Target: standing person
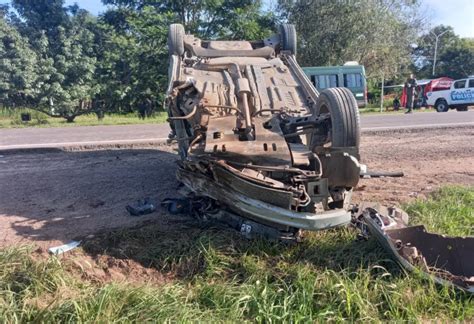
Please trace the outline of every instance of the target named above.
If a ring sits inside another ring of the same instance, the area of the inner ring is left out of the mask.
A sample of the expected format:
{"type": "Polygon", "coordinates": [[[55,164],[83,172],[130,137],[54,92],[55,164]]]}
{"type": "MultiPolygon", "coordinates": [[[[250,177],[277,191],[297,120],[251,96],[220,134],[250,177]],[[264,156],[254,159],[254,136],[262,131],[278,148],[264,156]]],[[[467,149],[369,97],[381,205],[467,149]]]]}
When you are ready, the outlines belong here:
{"type": "Polygon", "coordinates": [[[417,84],[417,82],[413,74],[410,74],[409,78],[407,80],[404,85],[407,98],[407,102],[406,107],[408,110],[404,113],[412,113],[413,107],[414,109],[415,99],[415,91],[417,84]]]}

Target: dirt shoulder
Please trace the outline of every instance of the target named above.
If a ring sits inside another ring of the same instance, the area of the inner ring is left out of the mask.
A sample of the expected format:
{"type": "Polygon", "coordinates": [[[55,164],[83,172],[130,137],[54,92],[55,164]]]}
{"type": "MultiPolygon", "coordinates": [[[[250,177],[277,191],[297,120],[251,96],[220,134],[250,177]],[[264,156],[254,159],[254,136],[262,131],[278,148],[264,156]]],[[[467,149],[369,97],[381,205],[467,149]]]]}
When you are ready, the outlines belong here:
{"type": "MultiPolygon", "coordinates": [[[[170,215],[158,208],[158,212],[138,218],[129,216],[125,209],[126,204],[145,197],[150,197],[158,203],[164,198],[178,196],[176,191],[177,183],[174,176],[176,154],[169,146],[160,146],[148,149],[124,149],[89,151],[51,151],[40,153],[17,153],[0,155],[0,247],[18,243],[31,243],[44,248],[109,229],[134,226],[151,221],[163,231],[179,231],[179,217],[170,215]]],[[[361,180],[354,195],[354,201],[370,200],[397,204],[425,194],[444,184],[455,184],[474,185],[474,147],[470,139],[474,138],[474,128],[464,128],[405,133],[389,133],[364,135],[362,139],[362,160],[370,169],[395,171],[404,170],[406,177],[390,179],[361,180]]]]}
{"type": "Polygon", "coordinates": [[[366,164],[370,170],[403,171],[405,176],[400,178],[361,179],[354,195],[355,202],[367,200],[398,204],[419,197],[423,197],[430,192],[443,185],[449,184],[474,185],[474,146],[472,142],[474,135],[474,128],[454,128],[450,129],[416,130],[407,133],[387,132],[381,134],[363,135],[362,140],[361,151],[362,163],[366,164]]]}

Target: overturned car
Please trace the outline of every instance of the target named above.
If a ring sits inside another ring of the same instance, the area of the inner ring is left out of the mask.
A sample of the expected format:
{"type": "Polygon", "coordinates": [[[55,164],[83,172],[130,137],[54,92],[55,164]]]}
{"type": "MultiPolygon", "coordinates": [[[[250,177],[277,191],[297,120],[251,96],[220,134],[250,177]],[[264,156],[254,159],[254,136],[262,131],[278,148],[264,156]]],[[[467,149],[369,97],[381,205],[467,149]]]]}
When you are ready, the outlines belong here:
{"type": "Polygon", "coordinates": [[[195,195],[206,197],[219,203],[222,208],[253,221],[293,234],[300,229],[320,230],[348,223],[351,219],[349,205],[352,189],[358,184],[360,171],[359,156],[360,124],[357,103],[351,92],[345,88],[333,88],[318,92],[296,62],[296,35],[294,25],[282,24],[279,34],[259,41],[206,41],[185,33],[182,25],[174,24],[170,26],[168,42],[170,55],[169,84],[166,103],[169,114],[169,121],[179,145],[180,161],[176,177],[195,195]]]}
{"type": "Polygon", "coordinates": [[[261,41],[205,41],[185,33],[182,25],[175,24],[170,26],[168,42],[170,55],[169,84],[166,103],[173,135],[178,143],[180,158],[176,177],[185,187],[186,199],[167,200],[162,203],[173,213],[185,212],[223,221],[251,239],[255,231],[261,236],[283,240],[298,240],[302,230],[321,230],[353,222],[365,236],[371,233],[402,267],[411,270],[418,268],[439,283],[474,292],[474,238],[447,237],[426,232],[423,226],[408,226],[408,215],[396,208],[366,205],[350,205],[351,194],[360,177],[403,176],[403,173],[370,173],[359,162],[360,123],[356,100],[347,88],[333,88],[318,92],[307,78],[295,60],[296,38],[294,26],[287,24],[281,26],[279,34],[261,41]]]}

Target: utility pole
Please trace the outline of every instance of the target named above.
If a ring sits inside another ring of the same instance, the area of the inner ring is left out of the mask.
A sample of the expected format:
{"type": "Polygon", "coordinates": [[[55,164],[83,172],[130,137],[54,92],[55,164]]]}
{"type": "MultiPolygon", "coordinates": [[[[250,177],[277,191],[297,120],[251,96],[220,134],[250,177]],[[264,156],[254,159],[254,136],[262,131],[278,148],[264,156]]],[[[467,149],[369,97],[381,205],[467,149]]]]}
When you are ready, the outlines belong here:
{"type": "Polygon", "coordinates": [[[383,112],[384,96],[384,72],[382,72],[382,78],[381,87],[381,91],[380,108],[380,112],[383,112]]]}
{"type": "Polygon", "coordinates": [[[438,42],[439,38],[447,32],[449,31],[447,30],[445,30],[445,31],[437,35],[432,31],[431,32],[435,37],[435,46],[434,57],[433,64],[432,75],[435,76],[436,61],[437,57],[437,52],[438,42]]]}

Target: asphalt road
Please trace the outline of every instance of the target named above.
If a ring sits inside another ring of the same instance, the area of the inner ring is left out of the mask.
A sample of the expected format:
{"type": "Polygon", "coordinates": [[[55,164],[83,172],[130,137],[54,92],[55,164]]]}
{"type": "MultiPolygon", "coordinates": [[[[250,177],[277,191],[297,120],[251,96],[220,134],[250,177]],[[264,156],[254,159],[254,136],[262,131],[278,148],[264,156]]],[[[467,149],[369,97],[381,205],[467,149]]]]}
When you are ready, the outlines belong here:
{"type": "MultiPolygon", "coordinates": [[[[165,124],[142,124],[140,125],[102,126],[74,126],[68,127],[32,128],[0,129],[0,149],[11,149],[53,147],[57,147],[81,145],[114,144],[129,144],[147,142],[153,143],[165,140],[169,132],[169,126],[165,124]]],[[[446,113],[424,112],[409,114],[361,115],[362,131],[385,130],[408,128],[426,128],[446,126],[474,125],[474,110],[464,112],[450,111],[446,113]]]]}

